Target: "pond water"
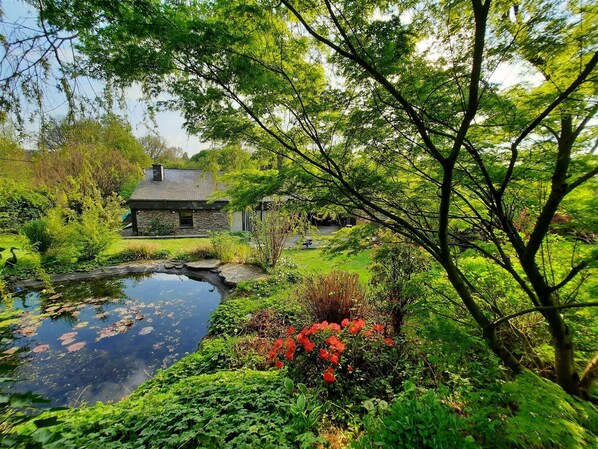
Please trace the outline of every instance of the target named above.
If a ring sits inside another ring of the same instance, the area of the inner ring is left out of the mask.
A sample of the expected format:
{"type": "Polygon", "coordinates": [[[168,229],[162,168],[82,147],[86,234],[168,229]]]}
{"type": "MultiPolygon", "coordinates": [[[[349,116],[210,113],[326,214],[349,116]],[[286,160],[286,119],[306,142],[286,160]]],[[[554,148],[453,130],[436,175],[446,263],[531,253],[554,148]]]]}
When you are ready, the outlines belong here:
{"type": "Polygon", "coordinates": [[[153,375],[160,368],[165,368],[185,355],[195,351],[200,341],[206,334],[211,313],[220,302],[222,294],[215,286],[205,281],[191,279],[183,275],[154,273],[150,274],[74,283],[59,288],[59,299],[33,292],[15,300],[15,307],[24,310],[10,337],[2,342],[3,357],[17,358],[18,362],[13,375],[18,379],[13,385],[14,391],[22,392],[31,391],[52,401],[47,406],[77,406],[85,402],[90,404],[120,399],[153,375]]]}

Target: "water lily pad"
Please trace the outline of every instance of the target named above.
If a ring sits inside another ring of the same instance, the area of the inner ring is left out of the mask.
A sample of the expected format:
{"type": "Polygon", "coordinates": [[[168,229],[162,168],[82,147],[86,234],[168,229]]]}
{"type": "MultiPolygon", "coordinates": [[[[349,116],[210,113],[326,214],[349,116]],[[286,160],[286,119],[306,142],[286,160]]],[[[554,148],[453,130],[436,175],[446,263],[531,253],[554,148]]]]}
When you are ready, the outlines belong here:
{"type": "Polygon", "coordinates": [[[62,346],[66,346],[70,345],[75,342],[75,338],[70,338],[62,341],[62,346]]]}
{"type": "Polygon", "coordinates": [[[62,341],[65,341],[73,339],[79,333],[75,331],[71,332],[70,332],[62,334],[58,339],[62,341]]]}
{"type": "Polygon", "coordinates": [[[24,327],[19,329],[14,332],[17,333],[18,333],[25,337],[30,337],[34,335],[37,329],[38,328],[34,326],[30,326],[28,327],[24,327]]]}
{"type": "Polygon", "coordinates": [[[89,322],[85,321],[86,322],[81,322],[74,326],[75,329],[79,329],[87,327],[89,324],[89,322]]]}
{"type": "Polygon", "coordinates": [[[79,350],[83,348],[86,344],[85,342],[78,342],[80,343],[76,343],[68,347],[67,350],[69,352],[74,352],[79,350]]]}
{"type": "Polygon", "coordinates": [[[108,327],[100,330],[99,335],[95,340],[96,341],[102,340],[102,339],[115,336],[119,334],[120,333],[117,329],[112,326],[108,327]]]}
{"type": "Polygon", "coordinates": [[[39,344],[30,352],[35,353],[39,353],[47,351],[50,347],[50,345],[48,344],[39,344]]]}
{"type": "Polygon", "coordinates": [[[49,313],[53,313],[59,310],[62,306],[60,305],[53,305],[48,307],[47,308],[46,306],[45,311],[49,313]]]}
{"type": "Polygon", "coordinates": [[[148,326],[143,328],[139,331],[139,335],[146,335],[154,331],[154,328],[152,326],[148,326]]]}
{"type": "Polygon", "coordinates": [[[16,347],[13,347],[11,348],[4,351],[3,350],[3,354],[11,355],[15,353],[20,348],[16,347]]]}

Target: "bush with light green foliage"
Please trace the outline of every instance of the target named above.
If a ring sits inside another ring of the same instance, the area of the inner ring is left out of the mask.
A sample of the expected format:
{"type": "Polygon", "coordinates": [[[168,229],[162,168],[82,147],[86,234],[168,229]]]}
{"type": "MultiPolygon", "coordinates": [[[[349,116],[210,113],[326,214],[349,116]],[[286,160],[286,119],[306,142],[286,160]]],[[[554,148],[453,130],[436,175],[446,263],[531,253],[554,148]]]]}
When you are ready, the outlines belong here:
{"type": "Polygon", "coordinates": [[[479,448],[475,441],[464,429],[464,423],[460,421],[452,410],[444,404],[436,393],[429,391],[422,395],[416,395],[416,386],[411,382],[405,382],[405,389],[390,407],[379,407],[372,401],[366,401],[365,406],[369,413],[365,418],[366,434],[355,443],[354,447],[358,449],[379,448],[417,448],[440,449],[456,449],[479,448]]]}
{"type": "Polygon", "coordinates": [[[50,232],[47,220],[43,219],[37,219],[39,220],[34,220],[24,225],[22,229],[23,234],[27,237],[32,248],[38,252],[43,256],[47,253],[54,244],[54,240],[52,235],[50,232]]]}
{"type": "Polygon", "coordinates": [[[33,220],[41,218],[46,210],[50,207],[52,203],[47,192],[35,190],[8,179],[0,177],[0,232],[5,233],[17,233],[23,225],[33,220]]]}
{"type": "Polygon", "coordinates": [[[219,259],[223,262],[232,262],[245,263],[250,260],[251,248],[249,245],[246,233],[234,232],[219,231],[217,232],[211,232],[209,237],[217,257],[219,259]]]}
{"type": "Polygon", "coordinates": [[[57,206],[49,210],[44,218],[27,226],[24,230],[33,248],[41,254],[45,264],[68,264],[78,261],[91,261],[107,250],[110,245],[119,238],[121,207],[121,199],[114,194],[102,199],[99,190],[92,184],[80,188],[74,180],[71,192],[62,196],[57,206]]]}

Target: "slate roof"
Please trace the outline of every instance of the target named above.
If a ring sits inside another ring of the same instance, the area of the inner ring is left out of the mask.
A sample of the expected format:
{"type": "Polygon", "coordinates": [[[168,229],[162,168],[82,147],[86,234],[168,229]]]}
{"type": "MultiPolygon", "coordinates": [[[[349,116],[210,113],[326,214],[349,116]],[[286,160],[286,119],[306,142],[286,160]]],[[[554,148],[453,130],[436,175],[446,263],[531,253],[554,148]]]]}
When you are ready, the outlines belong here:
{"type": "Polygon", "coordinates": [[[164,168],[164,174],[163,181],[153,181],[153,171],[151,168],[144,170],[144,179],[140,182],[131,196],[130,201],[158,200],[181,201],[204,201],[213,200],[212,195],[216,190],[224,190],[224,185],[215,183],[211,173],[200,170],[182,169],[170,169],[164,168]]]}

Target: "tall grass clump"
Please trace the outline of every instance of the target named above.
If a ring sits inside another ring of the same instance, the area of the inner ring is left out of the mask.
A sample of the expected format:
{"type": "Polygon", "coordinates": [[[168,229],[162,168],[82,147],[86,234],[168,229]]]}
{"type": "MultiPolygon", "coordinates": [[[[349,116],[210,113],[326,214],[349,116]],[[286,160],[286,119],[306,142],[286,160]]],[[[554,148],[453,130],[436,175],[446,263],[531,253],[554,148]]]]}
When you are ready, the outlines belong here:
{"type": "Polygon", "coordinates": [[[346,318],[352,319],[358,317],[363,311],[365,296],[365,290],[359,283],[359,274],[340,271],[334,271],[328,274],[313,276],[306,278],[300,292],[302,300],[308,312],[316,322],[327,321],[331,323],[339,323],[346,318]]]}
{"type": "Polygon", "coordinates": [[[211,259],[217,257],[217,255],[213,245],[210,241],[207,240],[202,242],[196,246],[188,250],[182,250],[176,253],[176,259],[193,260],[200,260],[211,259]]]}
{"type": "Polygon", "coordinates": [[[239,233],[223,232],[212,232],[210,235],[210,241],[213,247],[215,256],[223,262],[230,262],[245,263],[250,260],[251,248],[245,235],[239,235],[239,233]]]}
{"type": "Polygon", "coordinates": [[[54,243],[54,239],[50,231],[49,226],[47,221],[43,219],[39,219],[31,221],[23,226],[22,231],[27,238],[33,249],[34,249],[41,255],[45,255],[50,249],[54,243]]]}
{"type": "Polygon", "coordinates": [[[148,243],[135,243],[122,250],[119,255],[122,260],[129,261],[134,261],[147,260],[158,259],[163,257],[167,255],[167,252],[161,250],[157,245],[148,243]]]}

